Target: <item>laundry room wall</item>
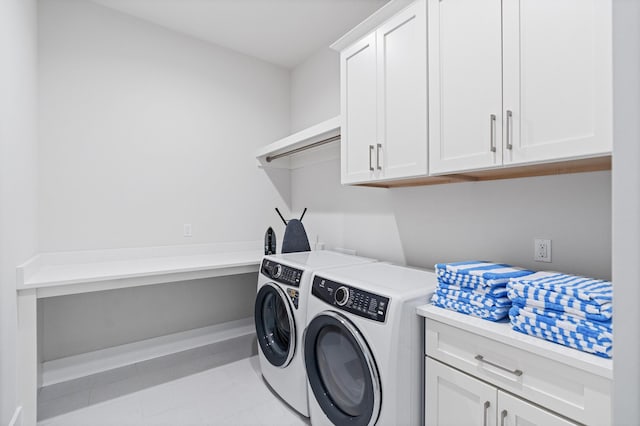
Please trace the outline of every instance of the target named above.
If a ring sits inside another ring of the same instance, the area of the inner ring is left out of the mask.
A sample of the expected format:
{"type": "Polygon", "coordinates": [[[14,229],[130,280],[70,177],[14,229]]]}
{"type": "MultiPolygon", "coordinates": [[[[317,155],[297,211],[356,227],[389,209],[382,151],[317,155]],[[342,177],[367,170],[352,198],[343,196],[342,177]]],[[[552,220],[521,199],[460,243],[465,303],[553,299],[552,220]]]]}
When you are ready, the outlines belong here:
{"type": "MultiPolygon", "coordinates": [[[[261,240],[267,227],[272,224],[282,236],[274,206],[281,206],[287,215],[286,195],[282,196],[256,163],[255,150],[288,134],[290,116],[289,71],[87,1],[71,0],[39,1],[40,140],[39,145],[40,177],[39,215],[41,252],[261,240]],[[183,224],[192,224],[193,237],[183,237],[183,224]]],[[[233,319],[237,315],[250,316],[257,276],[252,274],[175,286],[183,293],[177,298],[171,286],[154,286],[111,294],[78,296],[83,303],[71,303],[69,298],[44,300],[45,333],[44,356],[46,360],[233,319]]]]}
{"type": "Polygon", "coordinates": [[[16,357],[17,320],[16,309],[16,266],[34,255],[37,249],[37,114],[37,49],[36,0],[7,0],[0,2],[0,424],[8,426],[18,407],[17,393],[18,379],[16,375],[18,361],[16,357]]]}
{"type": "MultiPolygon", "coordinates": [[[[308,206],[309,212],[305,217],[307,230],[330,247],[342,247],[356,250],[358,254],[419,267],[433,268],[434,263],[473,259],[484,259],[510,263],[539,270],[550,269],[602,278],[611,278],[611,173],[607,171],[589,173],[391,189],[344,186],[340,184],[339,150],[333,146],[333,154],[328,161],[312,162],[291,172],[292,207],[295,211],[308,206]],[[552,263],[533,262],[533,238],[552,239],[552,263]]],[[[339,115],[339,54],[321,50],[292,71],[292,102],[296,112],[292,114],[292,129],[304,127],[339,115]]],[[[304,155],[310,160],[314,154],[310,151],[304,155]]]]}

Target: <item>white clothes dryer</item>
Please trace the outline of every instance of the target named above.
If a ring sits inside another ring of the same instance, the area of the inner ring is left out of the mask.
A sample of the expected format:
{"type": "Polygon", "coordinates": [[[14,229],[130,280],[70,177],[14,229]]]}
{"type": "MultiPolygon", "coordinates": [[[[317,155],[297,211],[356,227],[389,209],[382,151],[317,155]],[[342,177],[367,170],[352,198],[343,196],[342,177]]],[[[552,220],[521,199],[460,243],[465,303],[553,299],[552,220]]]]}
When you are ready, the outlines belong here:
{"type": "Polygon", "coordinates": [[[254,312],[255,324],[258,342],[258,352],[262,375],[271,388],[287,403],[302,415],[308,417],[308,393],[302,349],[302,337],[306,321],[306,310],[310,289],[311,276],[314,271],[337,267],[374,262],[376,260],[328,251],[311,251],[306,252],[270,255],[264,256],[259,274],[254,312]]]}
{"type": "Polygon", "coordinates": [[[428,303],[437,283],[437,276],[431,272],[384,263],[362,265],[317,272],[312,280],[312,293],[307,306],[307,326],[304,338],[304,355],[309,388],[309,410],[312,425],[422,425],[424,343],[423,324],[416,312],[416,307],[428,303]]]}

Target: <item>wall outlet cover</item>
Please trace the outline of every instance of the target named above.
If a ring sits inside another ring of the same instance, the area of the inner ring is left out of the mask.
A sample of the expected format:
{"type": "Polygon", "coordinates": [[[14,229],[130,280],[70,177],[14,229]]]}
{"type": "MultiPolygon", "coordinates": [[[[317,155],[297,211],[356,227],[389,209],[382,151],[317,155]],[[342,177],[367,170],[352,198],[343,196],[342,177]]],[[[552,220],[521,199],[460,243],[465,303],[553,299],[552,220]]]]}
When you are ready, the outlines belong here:
{"type": "Polygon", "coordinates": [[[534,261],[543,262],[551,262],[551,239],[534,239],[534,261]]]}

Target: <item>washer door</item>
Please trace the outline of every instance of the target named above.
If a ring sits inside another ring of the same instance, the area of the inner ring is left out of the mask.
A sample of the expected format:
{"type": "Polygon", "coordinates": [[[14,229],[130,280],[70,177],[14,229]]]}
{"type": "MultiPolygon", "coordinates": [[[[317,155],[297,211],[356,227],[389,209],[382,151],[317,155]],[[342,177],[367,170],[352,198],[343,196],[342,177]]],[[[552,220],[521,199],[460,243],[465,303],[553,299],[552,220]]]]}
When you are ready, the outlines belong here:
{"type": "Polygon", "coordinates": [[[366,426],[375,424],[379,415],[381,403],[381,390],[378,371],[370,349],[359,331],[347,318],[337,312],[325,311],[315,317],[309,324],[305,333],[304,353],[307,375],[316,400],[328,418],[336,425],[366,426]]]}
{"type": "Polygon", "coordinates": [[[254,317],[258,342],[265,357],[272,365],[284,368],[289,364],[295,352],[296,346],[296,338],[295,321],[291,307],[285,292],[277,284],[269,283],[261,287],[256,297],[254,312],[254,317]]]}

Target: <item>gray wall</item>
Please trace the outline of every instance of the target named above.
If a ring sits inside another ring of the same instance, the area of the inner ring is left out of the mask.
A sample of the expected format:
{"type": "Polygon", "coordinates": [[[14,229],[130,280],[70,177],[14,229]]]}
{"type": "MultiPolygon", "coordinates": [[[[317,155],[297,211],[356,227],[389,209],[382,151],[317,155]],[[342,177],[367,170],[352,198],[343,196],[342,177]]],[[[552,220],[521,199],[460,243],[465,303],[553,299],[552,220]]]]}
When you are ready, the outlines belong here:
{"type": "Polygon", "coordinates": [[[254,273],[142,287],[138,287],[42,299],[43,331],[43,360],[47,361],[127,343],[253,316],[253,301],[256,290],[257,277],[254,273]]]}
{"type": "Polygon", "coordinates": [[[640,328],[640,311],[638,307],[640,298],[640,197],[640,105],[640,2],[633,0],[613,0],[613,13],[614,36],[614,158],[613,181],[613,275],[616,291],[614,299],[614,339],[615,343],[613,401],[614,425],[636,425],[640,416],[640,367],[638,361],[640,357],[640,340],[637,333],[640,328]]]}
{"type": "Polygon", "coordinates": [[[37,94],[37,42],[36,0],[5,0],[0,3],[0,424],[7,425],[17,408],[16,345],[16,266],[35,254],[37,247],[37,94]]]}
{"type": "MultiPolygon", "coordinates": [[[[482,259],[506,262],[539,270],[550,269],[602,278],[611,278],[611,172],[603,172],[392,189],[341,186],[337,148],[333,159],[295,169],[291,172],[293,211],[308,207],[305,223],[308,232],[330,247],[355,248],[359,254],[416,266],[433,268],[434,263],[470,259],[482,259]],[[552,239],[552,263],[533,262],[533,238],[552,239]]],[[[292,72],[292,97],[298,113],[292,115],[292,128],[296,129],[334,116],[339,113],[339,55],[322,50],[292,72]]]]}
{"type": "MultiPolygon", "coordinates": [[[[269,224],[279,225],[272,208],[286,204],[263,171],[256,166],[255,150],[289,133],[289,71],[285,69],[174,32],[87,1],[71,0],[47,0],[39,3],[40,138],[38,150],[40,164],[39,219],[41,252],[260,240],[269,224]],[[185,223],[192,224],[193,238],[182,237],[185,223]]],[[[48,360],[155,336],[214,324],[252,315],[256,274],[56,298],[43,301],[40,308],[44,316],[43,357],[48,360]]]]}

